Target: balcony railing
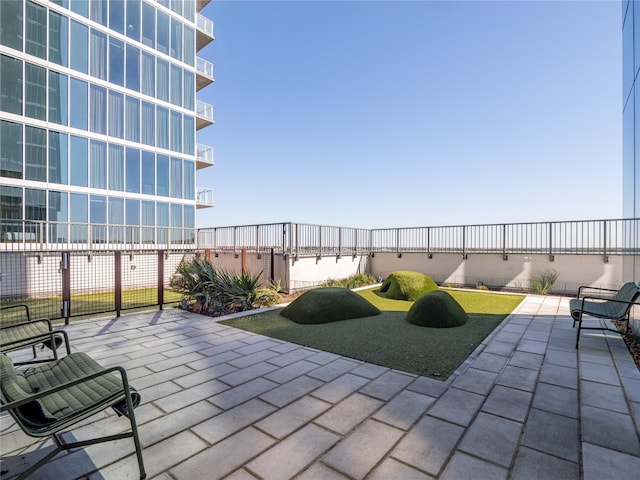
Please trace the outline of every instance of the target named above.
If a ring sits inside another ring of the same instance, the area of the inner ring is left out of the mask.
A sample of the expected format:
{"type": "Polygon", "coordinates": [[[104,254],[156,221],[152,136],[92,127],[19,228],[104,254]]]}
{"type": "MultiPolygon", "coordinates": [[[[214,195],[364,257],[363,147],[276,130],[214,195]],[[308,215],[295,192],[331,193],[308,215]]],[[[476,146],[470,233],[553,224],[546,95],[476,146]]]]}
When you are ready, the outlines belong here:
{"type": "Polygon", "coordinates": [[[198,169],[208,167],[214,165],[214,151],[213,147],[201,144],[197,144],[196,157],[197,160],[196,167],[198,169]]]}
{"type": "Polygon", "coordinates": [[[210,84],[214,81],[214,64],[200,57],[196,57],[196,90],[200,91],[199,90],[210,84]]]}
{"type": "Polygon", "coordinates": [[[196,107],[196,129],[198,130],[213,124],[214,122],[214,106],[207,103],[198,99],[196,107]]]}
{"type": "Polygon", "coordinates": [[[196,204],[197,208],[206,208],[214,206],[214,193],[213,189],[203,188],[198,188],[196,196],[196,204]]]}
{"type": "Polygon", "coordinates": [[[640,255],[640,247],[635,240],[640,232],[640,218],[627,219],[528,223],[376,229],[372,230],[346,227],[289,223],[220,227],[198,230],[198,245],[203,248],[234,249],[245,248],[249,250],[271,248],[280,253],[295,255],[318,255],[369,254],[379,252],[457,253],[465,257],[469,254],[500,254],[506,259],[509,254],[543,254],[552,259],[555,254],[572,255],[580,254],[601,255],[606,262],[608,255],[640,255]]]}
{"type": "Polygon", "coordinates": [[[199,13],[196,16],[196,51],[198,51],[209,43],[214,40],[214,22],[199,13]]]}

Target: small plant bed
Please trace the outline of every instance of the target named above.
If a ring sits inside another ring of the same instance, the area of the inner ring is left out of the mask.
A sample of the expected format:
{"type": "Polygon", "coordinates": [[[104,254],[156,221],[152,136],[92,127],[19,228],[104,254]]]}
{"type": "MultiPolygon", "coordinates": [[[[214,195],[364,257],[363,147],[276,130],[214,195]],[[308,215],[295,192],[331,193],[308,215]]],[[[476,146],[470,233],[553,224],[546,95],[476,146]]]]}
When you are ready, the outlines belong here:
{"type": "Polygon", "coordinates": [[[381,310],[382,314],[361,318],[357,318],[322,324],[305,325],[296,323],[280,315],[281,309],[275,309],[246,316],[220,321],[224,324],[260,334],[418,375],[431,376],[444,380],[456,370],[484,339],[523,299],[524,295],[509,295],[470,291],[448,291],[469,315],[469,320],[463,325],[453,328],[431,328],[410,324],[404,318],[414,302],[389,299],[379,296],[379,287],[356,292],[381,310]]]}

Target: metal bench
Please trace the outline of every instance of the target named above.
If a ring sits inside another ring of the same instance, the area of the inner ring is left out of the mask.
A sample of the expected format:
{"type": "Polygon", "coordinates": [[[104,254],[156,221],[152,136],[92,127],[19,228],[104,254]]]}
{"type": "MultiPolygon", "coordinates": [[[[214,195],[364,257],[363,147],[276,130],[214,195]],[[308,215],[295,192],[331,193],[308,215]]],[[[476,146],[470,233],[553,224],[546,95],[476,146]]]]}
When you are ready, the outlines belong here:
{"type": "Polygon", "coordinates": [[[634,282],[627,282],[619,290],[582,286],[578,289],[578,296],[570,301],[570,309],[574,327],[578,324],[576,343],[576,349],[579,345],[581,330],[605,330],[614,332],[622,335],[631,333],[629,322],[629,315],[632,306],[637,304],[637,300],[640,295],[640,286],[634,282]],[[583,327],[582,322],[584,314],[590,316],[605,320],[626,322],[626,328],[624,332],[604,326],[600,327],[583,327]]]}

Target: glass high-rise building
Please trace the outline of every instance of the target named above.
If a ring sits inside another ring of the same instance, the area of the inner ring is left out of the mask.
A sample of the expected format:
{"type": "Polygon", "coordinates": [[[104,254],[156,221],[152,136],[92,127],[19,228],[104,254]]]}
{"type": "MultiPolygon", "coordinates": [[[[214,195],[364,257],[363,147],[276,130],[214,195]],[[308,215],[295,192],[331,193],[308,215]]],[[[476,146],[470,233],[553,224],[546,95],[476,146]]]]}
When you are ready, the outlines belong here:
{"type": "Polygon", "coordinates": [[[73,244],[177,245],[195,242],[195,208],[212,206],[212,191],[196,189],[196,171],[213,164],[213,149],[196,143],[196,131],[213,124],[213,107],[196,99],[196,92],[213,82],[213,65],[195,54],[213,39],[213,22],[198,13],[210,0],[0,0],[0,244],[34,242],[51,246],[73,244]]]}
{"type": "MultiPolygon", "coordinates": [[[[622,0],[623,33],[623,141],[623,218],[640,218],[640,78],[638,74],[640,70],[640,2],[622,0]]],[[[640,273],[640,258],[628,256],[625,262],[623,276],[625,281],[637,280],[640,273]]],[[[640,232],[634,231],[624,233],[629,247],[636,250],[640,244],[640,232]]]]}

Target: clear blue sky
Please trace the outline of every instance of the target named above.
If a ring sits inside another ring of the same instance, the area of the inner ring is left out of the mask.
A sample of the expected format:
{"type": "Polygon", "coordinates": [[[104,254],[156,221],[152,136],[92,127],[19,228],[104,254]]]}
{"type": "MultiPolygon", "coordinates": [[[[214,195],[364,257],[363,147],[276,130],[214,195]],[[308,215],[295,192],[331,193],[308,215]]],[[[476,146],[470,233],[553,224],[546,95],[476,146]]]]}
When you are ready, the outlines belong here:
{"type": "Polygon", "coordinates": [[[468,1],[261,1],[213,0],[204,11],[214,21],[216,39],[198,54],[215,64],[215,83],[198,93],[199,98],[215,106],[215,125],[198,132],[198,142],[214,146],[216,166],[197,172],[197,186],[214,188],[216,207],[197,211],[198,227],[284,222],[312,223],[366,228],[622,218],[621,8],[620,1],[508,1],[494,2],[468,1]]]}

